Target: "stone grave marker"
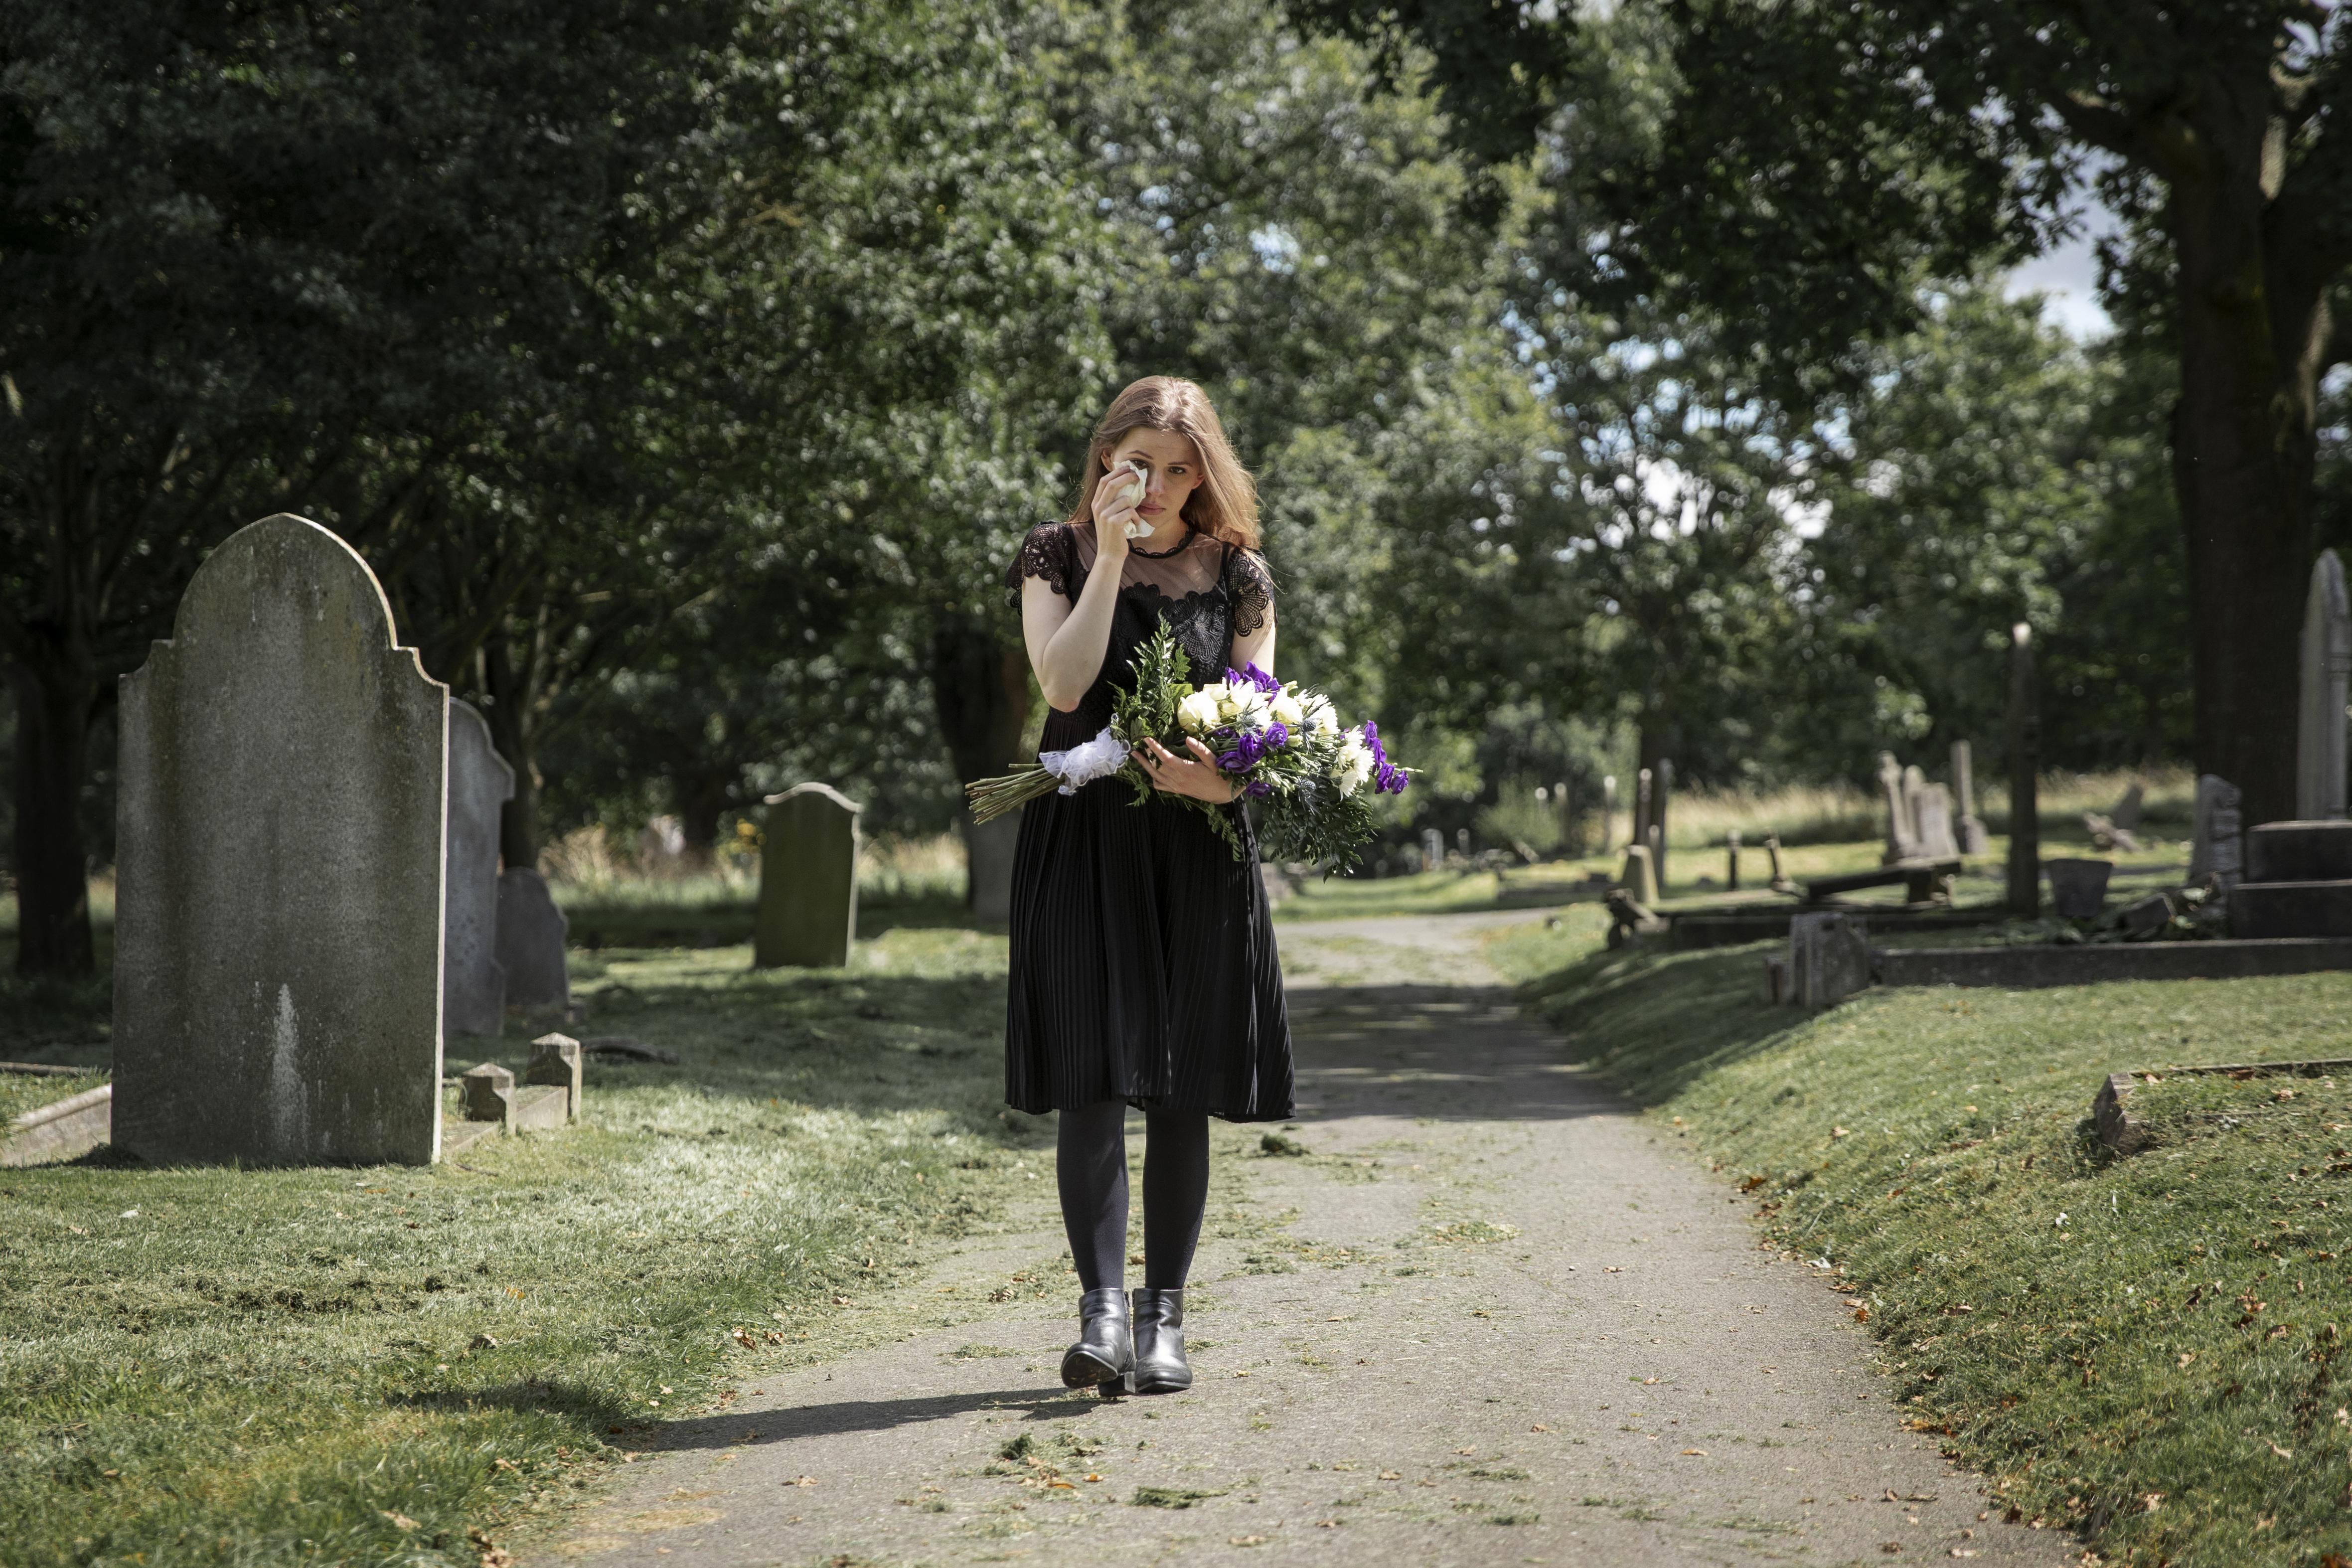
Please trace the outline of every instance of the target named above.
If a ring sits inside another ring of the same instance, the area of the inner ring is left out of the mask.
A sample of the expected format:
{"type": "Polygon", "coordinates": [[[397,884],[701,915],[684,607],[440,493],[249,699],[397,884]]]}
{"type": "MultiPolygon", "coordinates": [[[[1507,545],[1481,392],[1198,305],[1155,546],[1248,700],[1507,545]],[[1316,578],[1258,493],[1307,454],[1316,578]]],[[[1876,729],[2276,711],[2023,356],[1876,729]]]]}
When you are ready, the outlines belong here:
{"type": "Polygon", "coordinates": [[[1958,851],[1963,855],[1979,856],[1990,852],[1989,832],[1978,815],[1973,785],[1972,746],[1968,740],[1953,742],[1950,751],[1953,788],[1957,796],[1958,851]]]}
{"type": "Polygon", "coordinates": [[[1740,871],[1741,831],[1736,827],[1727,830],[1726,841],[1727,858],[1727,891],[1738,891],[1741,888],[1740,871]]]}
{"type": "Polygon", "coordinates": [[[2236,787],[2215,774],[2200,775],[2197,788],[2194,832],[2189,878],[2193,884],[2212,877],[2224,899],[2244,874],[2244,859],[2242,794],[2236,787]]]}
{"type": "Polygon", "coordinates": [[[1792,917],[1786,991],[1789,1000],[1796,1005],[1817,1009],[1831,1006],[1871,984],[1870,957],[1864,919],[1840,912],[1801,913],[1792,917]]]}
{"type": "Polygon", "coordinates": [[[2029,918],[2039,915],[2041,905],[2041,865],[2038,811],[2039,742],[2038,684],[2030,624],[2020,622],[2012,626],[2009,671],[2007,740],[2010,777],[2010,841],[2007,877],[2008,905],[2013,913],[2029,918]]]}
{"type": "Polygon", "coordinates": [[[1961,851],[1952,821],[1952,805],[1948,790],[1942,784],[1923,784],[1910,797],[1917,852],[1923,858],[1946,858],[1960,855],[1961,851]]]}
{"type": "Polygon", "coordinates": [[[1675,767],[1670,758],[1661,758],[1655,772],[1650,823],[1650,842],[1653,849],[1654,868],[1661,896],[1668,881],[1668,850],[1669,812],[1674,784],[1675,767]]]}
{"type": "Polygon", "coordinates": [[[2347,816],[2347,696],[2352,694],[2352,601],[2348,601],[2343,568],[2335,550],[2321,551],[2311,575],[2301,639],[2296,816],[2306,821],[2339,819],[2347,816]]]}
{"type": "Polygon", "coordinates": [[[859,806],[826,784],[810,782],[768,799],[761,891],[755,932],[754,967],[787,966],[837,967],[846,964],[857,918],[856,868],[860,844],[859,806]]]}
{"type": "Polygon", "coordinates": [[[1644,906],[1654,904],[1658,897],[1654,868],[1648,846],[1635,844],[1628,847],[1617,886],[1628,892],[1635,902],[1644,906]]]}
{"type": "Polygon", "coordinates": [[[151,1163],[431,1163],[440,1145],[448,691],[423,672],[415,649],[395,647],[391,608],[366,563],[330,531],[282,513],[247,526],[216,548],[189,583],[168,640],[120,685],[113,1141],[151,1163]]]}
{"type": "Polygon", "coordinates": [[[507,989],[505,970],[498,959],[499,866],[501,807],[514,795],[514,771],[495,751],[487,722],[472,706],[453,699],[450,704],[446,892],[445,1029],[452,1034],[497,1035],[503,1027],[507,989]]]}
{"type": "Polygon", "coordinates": [[[551,1033],[533,1039],[531,1055],[523,1080],[528,1085],[559,1087],[565,1091],[565,1121],[575,1124],[580,1119],[584,1077],[584,1051],[579,1040],[559,1033],[551,1033]]]}
{"type": "Polygon", "coordinates": [[[509,868],[499,875],[498,889],[497,956],[505,972],[507,1004],[530,1008],[570,1006],[565,950],[569,921],[556,906],[541,873],[528,868],[509,868]]]}
{"type": "Polygon", "coordinates": [[[1616,776],[1605,774],[1602,780],[1602,803],[1600,841],[1597,853],[1606,855],[1612,848],[1613,835],[1613,816],[1618,808],[1618,795],[1616,776]]]}
{"type": "Polygon", "coordinates": [[[1443,833],[1431,826],[1423,829],[1421,835],[1421,851],[1423,870],[1441,869],[1444,864],[1445,853],[1443,833]]]}
{"type": "Polygon", "coordinates": [[[1900,860],[1916,858],[1917,848],[1911,826],[1909,805],[1905,788],[1905,773],[1890,752],[1881,752],[1878,774],[1884,802],[1888,812],[1888,827],[1882,857],[1883,863],[1891,864],[1900,860]]]}

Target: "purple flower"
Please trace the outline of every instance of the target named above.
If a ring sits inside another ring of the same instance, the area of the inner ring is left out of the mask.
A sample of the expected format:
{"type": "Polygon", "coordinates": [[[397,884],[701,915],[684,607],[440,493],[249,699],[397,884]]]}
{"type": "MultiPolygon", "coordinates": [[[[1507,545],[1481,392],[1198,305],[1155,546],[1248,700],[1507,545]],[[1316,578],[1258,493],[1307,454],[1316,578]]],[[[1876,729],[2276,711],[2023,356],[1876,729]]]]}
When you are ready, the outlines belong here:
{"type": "Polygon", "coordinates": [[[1244,787],[1244,795],[1252,798],[1262,798],[1273,793],[1272,786],[1264,781],[1252,781],[1244,787]]]}
{"type": "Polygon", "coordinates": [[[1245,683],[1268,695],[1281,691],[1281,683],[1251,662],[1244,671],[1237,671],[1227,666],[1225,679],[1228,683],[1238,685],[1245,683]]]}
{"type": "Polygon", "coordinates": [[[1289,733],[1286,726],[1279,721],[1275,721],[1264,732],[1264,742],[1266,747],[1277,749],[1287,745],[1289,733]]]}

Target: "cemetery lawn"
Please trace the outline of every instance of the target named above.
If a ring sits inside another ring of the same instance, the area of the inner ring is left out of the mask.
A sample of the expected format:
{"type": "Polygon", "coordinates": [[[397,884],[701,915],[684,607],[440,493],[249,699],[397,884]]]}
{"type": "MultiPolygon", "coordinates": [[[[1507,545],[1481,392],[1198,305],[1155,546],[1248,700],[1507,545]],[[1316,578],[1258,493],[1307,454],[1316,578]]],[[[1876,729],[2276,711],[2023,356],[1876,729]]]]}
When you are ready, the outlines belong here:
{"type": "MultiPolygon", "coordinates": [[[[750,1340],[763,1367],[829,1356],[905,1331],[890,1310],[845,1310],[958,1237],[1003,1229],[1052,1197],[1051,1158],[1026,1119],[1001,1111],[1003,939],[971,931],[899,928],[859,947],[847,972],[749,971],[747,949],[574,953],[575,985],[591,1014],[577,1034],[628,1037],[679,1054],[679,1066],[590,1066],[586,1125],[560,1134],[491,1140],[434,1169],[156,1170],[92,1162],[0,1173],[0,1551],[12,1568],[100,1563],[480,1563],[506,1529],[583,1494],[656,1416],[724,1407],[750,1340]]],[[[529,1048],[514,1029],[504,1042],[453,1042],[450,1071],[492,1054],[519,1068],[529,1048]]]]}
{"type": "Polygon", "coordinates": [[[2175,1079],[2137,1091],[2133,1109],[2156,1125],[2155,1147],[2115,1159],[2087,1133],[2090,1100],[2107,1071],[2347,1056],[2352,975],[2125,984],[2052,991],[1871,990],[1820,1016],[1764,1005],[1759,946],[1687,952],[1601,949],[1601,913],[1580,907],[1553,929],[1514,927],[1491,940],[1490,954],[1587,1060],[1747,1196],[1774,1242],[1829,1266],[1823,1278],[1868,1323],[1909,1423],[1988,1477],[1999,1507],[2081,1532],[2110,1562],[2289,1563],[2352,1550],[2352,1079],[2175,1079]]]}

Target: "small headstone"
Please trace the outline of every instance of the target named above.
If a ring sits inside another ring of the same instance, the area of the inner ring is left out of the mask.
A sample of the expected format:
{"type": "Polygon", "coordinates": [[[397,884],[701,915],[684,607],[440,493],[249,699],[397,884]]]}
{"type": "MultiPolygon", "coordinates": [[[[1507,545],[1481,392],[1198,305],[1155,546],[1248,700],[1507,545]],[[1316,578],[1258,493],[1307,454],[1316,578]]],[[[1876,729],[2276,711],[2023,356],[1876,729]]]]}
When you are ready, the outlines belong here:
{"type": "Polygon", "coordinates": [[[2296,816],[2299,820],[2340,819],[2347,816],[2347,694],[2352,692],[2352,600],[2347,600],[2345,574],[2335,550],[2321,551],[2312,572],[2301,637],[2296,816]]]}
{"type": "Polygon", "coordinates": [[[1911,828],[1909,806],[1906,796],[1904,772],[1891,752],[1881,752],[1878,776],[1882,788],[1882,796],[1888,814],[1888,827],[1882,858],[1884,864],[1916,858],[1917,853],[1911,828]]]}
{"type": "Polygon", "coordinates": [[[1945,786],[1928,784],[1918,790],[1911,798],[1918,854],[1923,858],[1948,858],[1961,853],[1953,826],[1950,797],[1945,786]]]}
{"type": "Polygon", "coordinates": [[[2211,877],[2223,897],[2244,875],[2244,847],[2241,791],[2228,782],[2209,773],[2198,780],[2194,834],[2189,868],[2190,882],[2199,883],[2211,877]]]}
{"type": "Polygon", "coordinates": [[[1788,986],[1789,999],[1796,1005],[1817,1009],[1831,1006],[1872,984],[1865,923],[1860,917],[1836,912],[1798,914],[1791,919],[1788,986]]]}
{"type": "Polygon", "coordinates": [[[1421,836],[1421,851],[1424,870],[1435,870],[1443,868],[1445,858],[1444,843],[1442,832],[1433,827],[1423,829],[1421,836]]]}
{"type": "Polygon", "coordinates": [[[495,1063],[482,1063],[466,1072],[460,1079],[461,1106],[467,1121],[499,1122],[512,1131],[515,1079],[510,1070],[495,1063]]]}
{"type": "Polygon", "coordinates": [[[496,752],[486,721],[469,704],[452,699],[449,707],[449,760],[446,845],[446,930],[444,979],[444,1020],[446,1032],[494,1036],[503,1028],[507,978],[497,956],[500,809],[514,792],[513,769],[496,752]]]}
{"type": "Polygon", "coordinates": [[[1611,851],[1613,835],[1613,816],[1618,808],[1618,794],[1616,778],[1613,774],[1602,776],[1602,806],[1600,841],[1597,853],[1604,855],[1611,851]]]}
{"type": "Polygon", "coordinates": [[[1980,856],[1990,852],[1989,832],[1978,815],[1973,786],[1972,749],[1970,742],[1960,740],[1953,742],[1951,748],[1951,768],[1957,808],[1959,814],[1957,828],[1959,853],[1969,856],[1980,856]]]}
{"type": "Polygon", "coordinates": [[[342,540],[307,520],[281,513],[248,526],[215,548],[188,584],[168,640],[120,685],[113,1141],[151,1163],[432,1163],[440,1131],[448,701],[446,688],[424,674],[415,649],[395,647],[391,610],[372,571],[342,540]]]}
{"type": "Polygon", "coordinates": [[[543,877],[536,869],[511,867],[500,875],[499,885],[498,957],[506,973],[507,1002],[513,1006],[569,1008],[569,985],[565,957],[568,920],[556,906],[543,877]]]}
{"type": "Polygon", "coordinates": [[[1657,888],[1651,854],[1648,847],[1637,844],[1627,847],[1623,867],[1617,883],[1636,903],[1645,906],[1657,902],[1657,888]]]}
{"type": "Polygon", "coordinates": [[[755,933],[754,966],[840,967],[847,963],[856,927],[859,807],[826,784],[809,782],[769,799],[764,838],[761,883],[755,933]]]}
{"type": "Polygon", "coordinates": [[[2061,858],[2046,861],[2043,868],[2049,879],[2054,912],[2063,919],[2082,920],[2096,918],[2104,909],[2105,892],[2113,869],[2113,861],[2078,858],[2061,858]]]}
{"type": "Polygon", "coordinates": [[[2136,782],[2129,785],[2108,816],[2114,827],[2126,833],[2136,833],[2141,825],[2145,805],[2145,789],[2141,784],[2136,782]]]}
{"type": "Polygon", "coordinates": [[[574,1123],[579,1120],[583,1095],[584,1054],[580,1041],[560,1033],[549,1033],[532,1041],[532,1052],[523,1081],[531,1085],[553,1085],[566,1090],[565,1121],[574,1123]]]}

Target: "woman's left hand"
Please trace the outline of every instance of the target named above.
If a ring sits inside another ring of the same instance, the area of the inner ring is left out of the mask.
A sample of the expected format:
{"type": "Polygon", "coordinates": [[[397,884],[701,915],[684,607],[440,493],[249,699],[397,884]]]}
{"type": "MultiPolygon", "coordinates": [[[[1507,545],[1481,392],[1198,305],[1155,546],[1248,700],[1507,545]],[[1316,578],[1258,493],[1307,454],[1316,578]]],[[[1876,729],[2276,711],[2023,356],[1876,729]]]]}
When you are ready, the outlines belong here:
{"type": "Polygon", "coordinates": [[[1234,799],[1238,790],[1217,769],[1213,754],[1198,738],[1188,738],[1186,743],[1197,760],[1179,757],[1155,739],[1148,740],[1133,753],[1159,791],[1180,795],[1214,804],[1225,804],[1234,799]]]}

